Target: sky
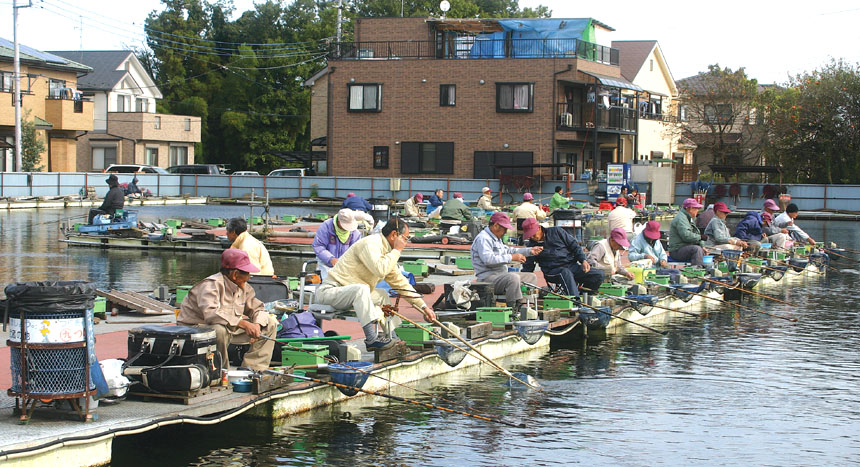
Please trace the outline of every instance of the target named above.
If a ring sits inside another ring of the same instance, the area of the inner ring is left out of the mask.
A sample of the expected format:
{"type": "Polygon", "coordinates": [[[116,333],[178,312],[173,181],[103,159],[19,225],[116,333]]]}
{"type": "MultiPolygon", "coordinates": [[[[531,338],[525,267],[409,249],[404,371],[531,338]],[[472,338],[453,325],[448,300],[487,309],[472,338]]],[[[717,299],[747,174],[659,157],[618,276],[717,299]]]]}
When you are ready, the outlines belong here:
{"type": "MultiPolygon", "coordinates": [[[[581,2],[573,0],[520,0],[520,6],[531,7],[541,4],[548,6],[556,18],[593,17],[617,30],[598,39],[605,43],[612,40],[658,40],[674,78],[681,79],[706,70],[708,65],[717,63],[734,69],[744,66],[748,75],[762,83],[785,83],[790,76],[820,67],[836,57],[854,63],[860,61],[860,5],[846,0],[819,0],[815,2],[788,0],[777,2],[754,0],[726,0],[707,2],[668,0],[620,0],[597,2],[581,2]]],[[[150,12],[162,9],[160,0],[32,0],[33,7],[19,9],[19,39],[21,43],[40,50],[112,50],[144,45],[143,22],[150,12]]],[[[12,0],[0,0],[0,37],[13,40],[12,0]]],[[[253,8],[254,0],[234,0],[237,13],[253,8]]]]}

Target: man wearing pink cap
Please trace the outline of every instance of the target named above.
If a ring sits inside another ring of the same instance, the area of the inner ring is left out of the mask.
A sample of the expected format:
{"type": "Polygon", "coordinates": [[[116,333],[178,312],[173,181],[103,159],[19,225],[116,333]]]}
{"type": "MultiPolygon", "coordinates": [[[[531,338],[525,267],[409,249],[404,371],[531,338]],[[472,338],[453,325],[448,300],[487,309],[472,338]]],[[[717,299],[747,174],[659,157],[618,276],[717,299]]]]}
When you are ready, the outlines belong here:
{"type": "Polygon", "coordinates": [[[722,250],[738,250],[748,248],[748,243],[738,238],[732,237],[725,222],[726,217],[731,211],[724,202],[716,202],[714,205],[714,216],[705,229],[704,233],[708,237],[705,243],[706,246],[722,250]]]}
{"type": "Polygon", "coordinates": [[[361,196],[358,196],[354,193],[349,193],[345,199],[342,204],[341,209],[349,209],[366,212],[370,213],[373,209],[373,206],[361,196]]]}
{"type": "Polygon", "coordinates": [[[207,277],[193,287],[183,301],[177,319],[177,324],[192,326],[205,326],[213,328],[216,332],[216,347],[221,356],[223,368],[229,369],[227,349],[230,344],[251,344],[250,350],[244,354],[242,366],[257,371],[268,369],[272,356],[275,342],[267,339],[260,339],[260,335],[274,339],[277,332],[278,321],[265,310],[264,304],[256,298],[254,289],[247,283],[251,273],[260,272],[251,262],[246,251],[230,248],[222,253],[220,272],[207,277]]]}
{"type": "Polygon", "coordinates": [[[634,275],[625,269],[621,261],[622,254],[630,245],[625,231],[620,228],[615,228],[610,233],[609,238],[600,241],[592,247],[588,255],[588,261],[594,263],[596,267],[601,269],[606,277],[610,277],[616,274],[622,275],[630,279],[634,279],[634,275]]]}
{"type": "Polygon", "coordinates": [[[461,193],[455,192],[452,197],[452,198],[445,202],[440,212],[441,219],[446,220],[468,221],[472,219],[473,217],[470,210],[463,201],[461,193]]]}
{"type": "Polygon", "coordinates": [[[405,202],[404,209],[404,217],[419,217],[420,213],[419,204],[423,202],[423,194],[417,193],[411,197],[405,202]]]}
{"type": "Polygon", "coordinates": [[[542,220],[546,218],[546,213],[538,206],[533,203],[533,194],[526,192],[523,196],[523,203],[513,210],[512,217],[512,225],[516,226],[518,220],[533,218],[535,219],[542,220]]]}
{"type": "Polygon", "coordinates": [[[543,250],[538,255],[528,258],[522,270],[526,272],[533,272],[536,262],[540,267],[548,282],[553,275],[559,278],[554,281],[560,281],[565,290],[567,295],[579,296],[578,285],[590,290],[597,290],[603,281],[603,272],[598,268],[592,268],[592,264],[588,263],[586,254],[580,246],[573,235],[561,227],[541,227],[536,219],[530,218],[522,222],[523,232],[523,238],[528,240],[527,246],[531,247],[543,245],[543,250]]]}
{"type": "Polygon", "coordinates": [[[656,266],[667,267],[668,256],[660,240],[661,236],[660,226],[659,221],[647,221],[645,228],[639,234],[635,236],[628,251],[628,258],[631,262],[646,259],[650,260],[651,264],[656,266]]]}
{"type": "Polygon", "coordinates": [[[682,208],[679,212],[673,219],[670,225],[668,248],[670,256],[675,260],[680,261],[688,261],[694,265],[700,267],[704,265],[703,261],[704,251],[702,247],[703,242],[706,238],[695,224],[694,220],[702,207],[700,203],[693,198],[688,198],[682,203],[682,208]]]}
{"type": "Polygon", "coordinates": [[[512,262],[522,263],[526,261],[526,255],[539,255],[543,247],[523,248],[513,248],[505,245],[501,239],[508,231],[513,229],[508,214],[497,212],[491,216],[489,225],[476,236],[471,247],[471,257],[475,273],[479,281],[492,283],[496,294],[505,293],[507,306],[512,307],[516,314],[520,311],[523,297],[521,287],[522,282],[536,283],[537,278],[533,273],[523,272],[508,272],[508,264],[512,262]]]}

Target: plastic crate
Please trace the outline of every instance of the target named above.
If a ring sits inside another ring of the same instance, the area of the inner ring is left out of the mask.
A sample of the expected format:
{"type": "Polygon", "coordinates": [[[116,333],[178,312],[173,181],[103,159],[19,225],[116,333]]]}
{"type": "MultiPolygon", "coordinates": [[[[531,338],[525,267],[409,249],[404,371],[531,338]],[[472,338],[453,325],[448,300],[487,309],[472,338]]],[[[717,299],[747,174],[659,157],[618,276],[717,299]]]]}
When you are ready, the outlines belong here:
{"type": "Polygon", "coordinates": [[[330,218],[330,216],[329,214],[321,213],[317,213],[316,215],[315,213],[315,218],[319,220],[323,220],[324,221],[330,218]]]}
{"type": "Polygon", "coordinates": [[[107,301],[105,297],[96,297],[94,300],[93,313],[96,315],[104,315],[106,312],[106,303],[107,301]]]}
{"type": "Polygon", "coordinates": [[[325,363],[324,356],[328,356],[329,352],[329,345],[324,345],[301,343],[290,343],[282,347],[282,366],[299,365],[315,365],[325,363]],[[300,348],[318,355],[314,355],[298,349],[299,348],[300,348]]]}
{"type": "Polygon", "coordinates": [[[263,224],[263,220],[261,216],[254,216],[252,217],[251,218],[251,222],[249,222],[253,225],[259,225],[263,224]]]}
{"type": "Polygon", "coordinates": [[[795,255],[806,255],[807,253],[807,248],[806,246],[803,246],[799,247],[794,247],[792,250],[795,255]]]}
{"type": "Polygon", "coordinates": [[[395,332],[399,338],[409,344],[422,343],[426,341],[429,341],[431,336],[429,332],[432,328],[429,324],[423,324],[419,323],[421,327],[417,327],[409,323],[405,323],[395,329],[395,332]]]}
{"type": "Polygon", "coordinates": [[[293,215],[283,215],[280,219],[284,222],[291,223],[295,223],[297,220],[297,216],[293,215]]]}
{"type": "Polygon", "coordinates": [[[416,261],[408,261],[404,262],[404,270],[407,272],[417,276],[423,275],[429,273],[429,268],[427,264],[422,260],[418,260],[416,261]]]}
{"type": "Polygon", "coordinates": [[[178,286],[176,290],[176,305],[180,305],[182,302],[186,297],[189,291],[191,290],[192,286],[178,286]]]}
{"type": "Polygon", "coordinates": [[[665,285],[669,285],[671,277],[670,275],[666,275],[652,274],[649,280],[657,284],[665,285]]]}
{"type": "Polygon", "coordinates": [[[778,251],[772,250],[767,252],[767,258],[779,261],[784,261],[787,257],[786,253],[778,251]]]}
{"type": "Polygon", "coordinates": [[[299,278],[297,277],[288,277],[288,286],[290,290],[298,290],[299,288],[299,278]]]}
{"type": "Polygon", "coordinates": [[[691,277],[695,278],[706,277],[706,270],[701,268],[695,267],[686,267],[681,270],[681,274],[687,277],[691,277]]]}
{"type": "Polygon", "coordinates": [[[718,263],[717,269],[721,272],[725,274],[727,274],[729,273],[729,269],[727,263],[725,262],[722,262],[718,263]]]}
{"type": "Polygon", "coordinates": [[[181,220],[175,219],[168,219],[163,223],[167,226],[175,230],[179,228],[181,225],[181,220]]]}
{"type": "Polygon", "coordinates": [[[543,302],[543,306],[545,310],[554,309],[559,309],[566,310],[574,308],[574,304],[573,301],[560,298],[545,298],[543,302]]]}
{"type": "Polygon", "coordinates": [[[225,223],[224,219],[218,218],[209,218],[207,222],[208,225],[216,227],[219,227],[225,224],[225,223]]]}
{"type": "Polygon", "coordinates": [[[460,269],[470,269],[468,270],[474,269],[473,266],[472,261],[470,257],[457,257],[459,258],[455,258],[455,265],[460,269]]]}
{"type": "Polygon", "coordinates": [[[476,311],[476,321],[489,321],[495,324],[499,325],[511,322],[511,316],[512,312],[511,308],[505,307],[479,307],[476,311]]]}
{"type": "Polygon", "coordinates": [[[620,297],[625,295],[628,287],[629,286],[623,285],[608,284],[604,283],[599,288],[599,293],[608,295],[613,296],[618,296],[620,297]]]}

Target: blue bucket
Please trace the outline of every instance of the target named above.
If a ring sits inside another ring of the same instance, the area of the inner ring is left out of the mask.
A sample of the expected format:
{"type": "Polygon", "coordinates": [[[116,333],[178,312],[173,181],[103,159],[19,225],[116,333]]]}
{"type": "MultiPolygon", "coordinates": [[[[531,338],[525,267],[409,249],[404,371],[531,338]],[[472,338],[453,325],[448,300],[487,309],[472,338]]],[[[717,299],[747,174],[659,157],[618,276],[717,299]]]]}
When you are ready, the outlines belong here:
{"type": "Polygon", "coordinates": [[[706,264],[713,264],[714,258],[714,256],[710,255],[707,255],[703,256],[703,263],[706,264]]]}
{"type": "Polygon", "coordinates": [[[347,388],[338,387],[339,392],[347,396],[353,396],[357,394],[359,388],[363,387],[368,378],[373,363],[364,361],[353,361],[329,365],[328,368],[332,382],[353,387],[347,388]]]}

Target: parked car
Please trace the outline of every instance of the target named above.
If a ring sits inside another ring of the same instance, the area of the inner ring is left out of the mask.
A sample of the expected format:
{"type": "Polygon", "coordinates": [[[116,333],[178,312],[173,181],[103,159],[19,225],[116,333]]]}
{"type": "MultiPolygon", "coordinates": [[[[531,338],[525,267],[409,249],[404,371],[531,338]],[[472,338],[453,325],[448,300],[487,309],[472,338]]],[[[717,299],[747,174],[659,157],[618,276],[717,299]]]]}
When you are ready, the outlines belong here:
{"type": "Polygon", "coordinates": [[[210,175],[220,175],[223,173],[218,165],[214,164],[189,164],[187,165],[179,165],[168,167],[167,172],[174,174],[187,174],[210,175]]]}
{"type": "Polygon", "coordinates": [[[307,169],[303,168],[283,168],[274,170],[267,175],[270,176],[293,177],[302,177],[306,176],[307,169]]]}
{"type": "Polygon", "coordinates": [[[256,171],[236,171],[238,172],[234,172],[230,175],[247,176],[259,176],[260,174],[256,171]]]}
{"type": "Polygon", "coordinates": [[[164,174],[169,174],[169,172],[161,167],[138,164],[111,164],[105,171],[105,173],[141,173],[164,174]]]}

